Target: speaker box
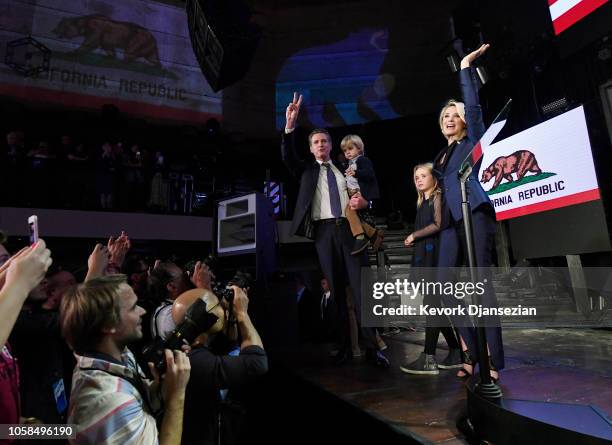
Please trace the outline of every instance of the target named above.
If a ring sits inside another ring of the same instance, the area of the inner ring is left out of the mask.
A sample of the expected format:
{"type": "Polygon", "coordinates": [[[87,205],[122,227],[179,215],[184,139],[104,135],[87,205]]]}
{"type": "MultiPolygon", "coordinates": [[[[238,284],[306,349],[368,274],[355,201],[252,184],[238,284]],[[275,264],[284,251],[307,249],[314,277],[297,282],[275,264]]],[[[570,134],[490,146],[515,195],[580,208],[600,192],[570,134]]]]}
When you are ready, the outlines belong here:
{"type": "Polygon", "coordinates": [[[255,259],[258,279],[275,271],[276,267],[276,224],[273,218],[273,209],[270,200],[264,195],[259,192],[219,201],[216,207],[216,252],[219,257],[255,254],[255,259]]]}
{"type": "Polygon", "coordinates": [[[249,67],[261,35],[259,28],[251,23],[251,13],[248,7],[240,0],[187,0],[186,5],[189,29],[193,50],[203,73],[212,89],[216,92],[243,78],[249,67]]]}

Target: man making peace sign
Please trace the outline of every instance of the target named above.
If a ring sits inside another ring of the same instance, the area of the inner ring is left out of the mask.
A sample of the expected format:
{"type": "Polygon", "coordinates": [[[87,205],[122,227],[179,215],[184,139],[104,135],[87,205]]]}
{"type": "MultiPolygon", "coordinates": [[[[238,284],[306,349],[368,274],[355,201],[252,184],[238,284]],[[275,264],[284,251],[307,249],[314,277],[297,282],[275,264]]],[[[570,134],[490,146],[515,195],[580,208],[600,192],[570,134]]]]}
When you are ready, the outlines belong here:
{"type": "MultiPolygon", "coordinates": [[[[346,281],[352,287],[356,314],[361,314],[361,279],[360,268],[366,261],[365,251],[358,255],[351,255],[355,243],[344,212],[349,202],[344,176],[332,162],[330,158],[332,143],[329,132],[324,129],[315,129],[308,135],[309,147],[314,159],[310,160],[299,159],[295,151],[294,131],[303,97],[295,93],[286,110],[286,126],[282,137],[281,152],[283,161],[287,167],[300,182],[300,186],[290,233],[305,236],[314,240],[322,272],[328,279],[331,291],[336,301],[339,319],[338,336],[339,351],[335,363],[342,364],[352,358],[349,336],[349,322],[345,294],[345,285],[346,281]]],[[[377,348],[374,328],[362,328],[362,335],[366,345],[366,358],[372,364],[386,368],[390,363],[377,348]]],[[[361,209],[366,207],[369,203],[363,198],[356,195],[349,201],[352,208],[361,209]]]]}

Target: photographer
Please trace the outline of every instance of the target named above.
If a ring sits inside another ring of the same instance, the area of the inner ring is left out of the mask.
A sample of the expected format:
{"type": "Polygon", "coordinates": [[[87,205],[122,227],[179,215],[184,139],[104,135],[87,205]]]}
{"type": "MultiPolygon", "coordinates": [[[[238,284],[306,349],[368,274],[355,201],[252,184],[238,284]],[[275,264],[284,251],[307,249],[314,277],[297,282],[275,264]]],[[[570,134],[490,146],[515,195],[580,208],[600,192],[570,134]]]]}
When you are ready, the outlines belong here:
{"type": "Polygon", "coordinates": [[[226,301],[220,299],[208,289],[197,289],[186,292],[174,302],[173,315],[178,325],[184,320],[187,309],[199,298],[205,301],[207,312],[216,316],[217,320],[207,331],[198,336],[192,344],[192,350],[189,355],[193,377],[189,382],[185,404],[183,444],[195,445],[199,444],[232,443],[232,435],[237,435],[237,411],[232,409],[226,394],[239,389],[256,378],[266,373],[268,368],[268,360],[261,340],[248,314],[248,297],[244,290],[236,286],[232,286],[234,296],[231,308],[233,312],[232,320],[227,321],[226,301]],[[218,333],[236,325],[242,338],[239,355],[220,355],[211,350],[210,345],[218,333]]]}
{"type": "Polygon", "coordinates": [[[165,340],[170,333],[175,329],[176,325],[172,319],[172,305],[176,298],[191,287],[191,283],[181,267],[170,261],[156,261],[156,264],[149,274],[147,286],[149,297],[158,304],[150,319],[150,328],[152,338],[160,337],[165,340]]]}
{"type": "Polygon", "coordinates": [[[137,297],[122,275],[110,275],[90,279],[66,292],[61,304],[61,323],[62,333],[74,351],[77,361],[73,377],[73,386],[68,415],[68,423],[77,425],[76,444],[179,444],[181,439],[185,390],[190,374],[189,360],[183,352],[165,350],[166,370],[160,392],[159,375],[150,363],[151,371],[156,378],[155,382],[146,379],[127,346],[142,337],[141,317],[145,312],[137,303],[137,297]],[[154,415],[160,410],[162,399],[165,405],[159,433],[154,415]]]}

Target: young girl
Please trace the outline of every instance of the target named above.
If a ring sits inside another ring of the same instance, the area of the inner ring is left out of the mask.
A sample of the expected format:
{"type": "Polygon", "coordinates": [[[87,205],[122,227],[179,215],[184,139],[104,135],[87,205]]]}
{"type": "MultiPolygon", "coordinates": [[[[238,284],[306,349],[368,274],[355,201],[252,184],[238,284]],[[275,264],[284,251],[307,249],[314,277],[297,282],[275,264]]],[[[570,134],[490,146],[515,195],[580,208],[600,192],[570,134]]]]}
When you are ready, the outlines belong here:
{"type": "MultiPolygon", "coordinates": [[[[414,245],[412,268],[433,268],[437,265],[438,238],[437,234],[440,230],[442,215],[442,194],[437,181],[433,175],[433,163],[418,164],[414,169],[414,181],[418,196],[415,223],[415,231],[408,236],[404,243],[408,247],[414,245]]],[[[434,375],[439,373],[439,368],[445,369],[458,368],[462,367],[461,360],[461,353],[455,334],[449,324],[448,318],[441,316],[428,316],[426,322],[425,350],[415,362],[399,367],[403,372],[411,374],[423,374],[434,375]],[[449,346],[449,354],[439,365],[435,359],[435,354],[438,338],[441,331],[449,346]]],[[[415,270],[411,277],[411,281],[419,281],[422,277],[427,281],[434,278],[430,272],[415,270]]],[[[435,307],[440,307],[440,297],[435,295],[426,295],[423,303],[435,307]]]]}

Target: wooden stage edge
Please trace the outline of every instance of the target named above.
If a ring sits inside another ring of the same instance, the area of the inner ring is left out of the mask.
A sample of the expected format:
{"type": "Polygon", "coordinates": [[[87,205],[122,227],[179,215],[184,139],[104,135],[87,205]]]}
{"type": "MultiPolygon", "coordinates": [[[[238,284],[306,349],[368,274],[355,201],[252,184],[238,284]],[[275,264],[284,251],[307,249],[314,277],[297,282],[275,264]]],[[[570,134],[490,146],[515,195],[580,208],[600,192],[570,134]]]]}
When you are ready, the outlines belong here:
{"type": "MultiPolygon", "coordinates": [[[[423,443],[452,445],[468,443],[457,429],[456,420],[466,409],[466,382],[455,377],[456,370],[440,370],[440,375],[430,376],[407,375],[400,371],[399,366],[412,361],[423,351],[424,332],[403,332],[394,336],[385,337],[388,348],[385,352],[392,364],[389,369],[378,369],[366,363],[362,356],[342,366],[333,365],[329,356],[331,345],[308,344],[293,352],[281,356],[282,363],[300,378],[405,433],[407,437],[423,439],[423,443]]],[[[538,401],[594,405],[609,417],[612,412],[612,331],[603,329],[506,329],[504,333],[506,368],[502,371],[500,383],[505,398],[538,401]]],[[[447,352],[441,340],[437,354],[438,360],[442,360],[447,352]]]]}

